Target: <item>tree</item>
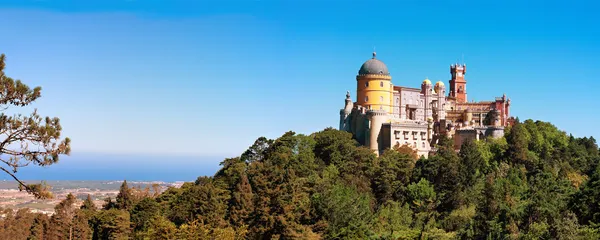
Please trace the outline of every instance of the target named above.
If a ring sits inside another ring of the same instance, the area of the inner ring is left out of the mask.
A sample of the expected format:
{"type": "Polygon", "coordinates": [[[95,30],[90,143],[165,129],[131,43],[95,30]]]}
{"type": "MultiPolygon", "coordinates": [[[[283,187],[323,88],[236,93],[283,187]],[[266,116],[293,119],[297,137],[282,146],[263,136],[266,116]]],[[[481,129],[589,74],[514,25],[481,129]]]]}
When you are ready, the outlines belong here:
{"type": "Polygon", "coordinates": [[[58,204],[55,208],[55,213],[52,217],[50,221],[50,235],[51,239],[73,239],[73,219],[75,216],[75,211],[76,209],[74,205],[76,201],[75,196],[69,193],[66,198],[58,204]]]}
{"type": "Polygon", "coordinates": [[[116,204],[118,209],[128,210],[133,207],[133,202],[131,190],[128,186],[126,181],[125,179],[120,188],[120,190],[117,196],[116,197],[116,204]]]}
{"type": "Polygon", "coordinates": [[[150,198],[145,198],[135,205],[131,211],[131,219],[134,231],[144,231],[148,229],[151,223],[156,217],[160,215],[160,206],[154,199],[150,198]]]}
{"type": "Polygon", "coordinates": [[[80,208],[81,209],[92,210],[96,210],[96,207],[94,203],[91,198],[90,194],[88,194],[86,199],[83,204],[80,208]]]}
{"type": "Polygon", "coordinates": [[[126,211],[113,208],[108,210],[100,211],[92,220],[93,231],[93,235],[92,239],[96,240],[105,239],[127,239],[130,234],[130,214],[126,211]]]}
{"type": "MultiPolygon", "coordinates": [[[[37,114],[37,109],[28,116],[17,114],[10,116],[1,111],[0,116],[0,149],[0,161],[4,165],[0,165],[0,170],[6,173],[19,183],[20,190],[24,190],[32,194],[38,198],[49,198],[52,196],[45,184],[26,184],[17,177],[16,174],[20,168],[30,165],[48,166],[57,163],[60,155],[66,154],[70,154],[70,138],[61,139],[61,134],[62,128],[60,124],[59,118],[42,117],[37,114]]],[[[5,75],[4,71],[6,58],[4,54],[0,54],[0,111],[7,110],[10,106],[23,107],[29,105],[41,96],[41,87],[31,88],[19,80],[15,80],[5,75]]]]}
{"type": "Polygon", "coordinates": [[[89,223],[93,216],[94,210],[82,209],[76,209],[75,212],[74,217],[72,221],[72,239],[83,240],[87,240],[92,239],[92,230],[89,223]]]}
{"type": "Polygon", "coordinates": [[[236,187],[235,191],[233,191],[232,197],[230,203],[229,217],[232,224],[237,227],[244,225],[246,223],[254,209],[253,202],[253,196],[252,189],[246,174],[243,174],[239,182],[236,187]]]}
{"type": "Polygon", "coordinates": [[[495,110],[490,110],[487,114],[483,121],[483,124],[486,125],[494,125],[494,122],[495,120],[498,116],[498,112],[495,110]]]}
{"type": "Polygon", "coordinates": [[[404,193],[405,186],[410,182],[410,174],[414,166],[413,158],[411,156],[392,150],[386,150],[378,159],[378,163],[374,168],[374,175],[372,181],[372,190],[377,200],[379,205],[383,204],[391,200],[397,201],[400,200],[404,193]]]}
{"type": "Polygon", "coordinates": [[[368,194],[360,193],[355,187],[342,184],[336,184],[323,192],[312,196],[312,200],[316,206],[316,209],[319,214],[325,217],[328,222],[328,226],[326,231],[327,239],[366,239],[370,230],[369,224],[372,219],[373,213],[370,207],[372,199],[368,194]]]}
{"type": "Polygon", "coordinates": [[[358,147],[358,143],[352,138],[352,134],[344,131],[340,131],[332,128],[327,128],[322,131],[312,134],[312,135],[316,142],[314,151],[317,158],[324,162],[326,166],[331,163],[338,165],[346,161],[351,161],[353,151],[358,147]]]}

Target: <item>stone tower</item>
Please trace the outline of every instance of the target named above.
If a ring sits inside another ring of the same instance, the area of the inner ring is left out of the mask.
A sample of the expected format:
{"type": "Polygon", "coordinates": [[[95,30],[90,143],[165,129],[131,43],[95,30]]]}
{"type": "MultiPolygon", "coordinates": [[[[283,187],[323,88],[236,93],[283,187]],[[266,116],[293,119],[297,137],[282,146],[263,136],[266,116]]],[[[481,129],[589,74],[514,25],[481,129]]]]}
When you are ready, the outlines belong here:
{"type": "Polygon", "coordinates": [[[466,81],[464,77],[466,73],[466,65],[464,64],[462,65],[456,64],[450,66],[450,71],[453,78],[449,81],[450,85],[450,89],[449,96],[456,99],[456,102],[463,103],[467,102],[467,98],[466,81]]]}
{"type": "Polygon", "coordinates": [[[368,144],[369,148],[374,151],[376,155],[380,154],[379,150],[383,148],[379,145],[382,145],[382,140],[381,132],[382,124],[388,121],[390,115],[384,110],[368,110],[367,114],[370,124],[368,144]]]}

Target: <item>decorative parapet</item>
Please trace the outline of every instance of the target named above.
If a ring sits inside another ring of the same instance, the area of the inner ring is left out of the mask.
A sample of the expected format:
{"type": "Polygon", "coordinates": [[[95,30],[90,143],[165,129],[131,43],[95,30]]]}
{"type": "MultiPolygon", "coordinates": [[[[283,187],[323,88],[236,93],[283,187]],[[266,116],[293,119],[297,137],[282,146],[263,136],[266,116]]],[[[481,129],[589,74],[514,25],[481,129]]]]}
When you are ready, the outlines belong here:
{"type": "Polygon", "coordinates": [[[389,115],[387,111],[383,110],[368,110],[367,113],[368,116],[385,116],[389,115]]]}

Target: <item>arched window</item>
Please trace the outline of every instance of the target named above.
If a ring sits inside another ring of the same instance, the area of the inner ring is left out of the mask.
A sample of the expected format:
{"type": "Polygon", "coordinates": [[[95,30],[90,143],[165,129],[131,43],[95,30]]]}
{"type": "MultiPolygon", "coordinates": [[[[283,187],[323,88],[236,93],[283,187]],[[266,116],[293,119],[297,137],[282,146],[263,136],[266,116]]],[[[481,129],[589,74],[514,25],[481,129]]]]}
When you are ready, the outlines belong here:
{"type": "Polygon", "coordinates": [[[380,82],[380,87],[383,87],[384,85],[383,81],[380,82]]]}
{"type": "Polygon", "coordinates": [[[369,86],[369,82],[367,82],[369,81],[365,82],[365,87],[368,87],[369,86]]]}
{"type": "Polygon", "coordinates": [[[422,142],[422,148],[425,149],[425,142],[422,142]]]}
{"type": "Polygon", "coordinates": [[[384,101],[384,97],[382,96],[380,96],[380,102],[383,102],[384,101]]]}
{"type": "Polygon", "coordinates": [[[380,110],[383,110],[383,108],[384,107],[380,106],[380,110]]]}
{"type": "Polygon", "coordinates": [[[365,97],[365,102],[368,102],[368,96],[365,97]]]}

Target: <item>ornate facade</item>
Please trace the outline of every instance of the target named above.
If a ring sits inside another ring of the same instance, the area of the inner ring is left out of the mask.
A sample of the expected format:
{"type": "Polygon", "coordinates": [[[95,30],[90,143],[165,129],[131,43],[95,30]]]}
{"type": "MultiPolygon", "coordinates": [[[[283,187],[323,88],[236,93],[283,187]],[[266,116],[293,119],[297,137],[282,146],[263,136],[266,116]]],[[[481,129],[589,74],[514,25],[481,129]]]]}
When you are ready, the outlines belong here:
{"type": "Polygon", "coordinates": [[[415,149],[420,156],[426,156],[433,151],[432,147],[443,134],[455,139],[455,148],[459,148],[465,139],[481,139],[489,136],[494,137],[503,136],[505,126],[510,125],[513,119],[509,116],[510,100],[504,95],[495,99],[495,101],[471,102],[467,101],[466,65],[454,64],[450,66],[451,77],[448,90],[443,82],[439,81],[433,85],[429,79],[422,81],[420,88],[413,88],[393,85],[391,76],[386,65],[373,53],[373,57],[364,63],[361,67],[356,78],[357,82],[356,102],[351,99],[350,92],[346,93],[345,106],[340,111],[340,130],[351,132],[356,140],[361,144],[368,146],[378,154],[389,148],[398,145],[407,145],[415,149]]]}

